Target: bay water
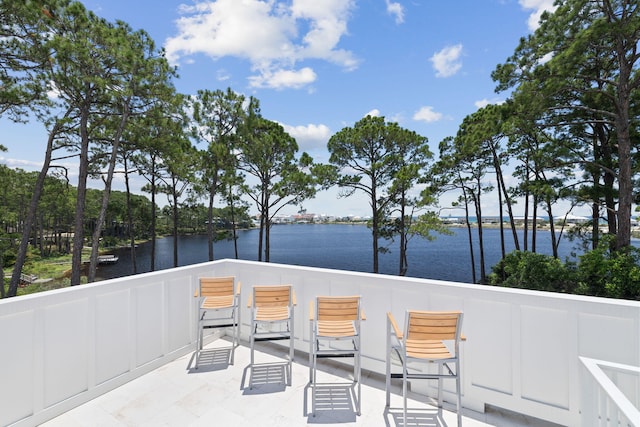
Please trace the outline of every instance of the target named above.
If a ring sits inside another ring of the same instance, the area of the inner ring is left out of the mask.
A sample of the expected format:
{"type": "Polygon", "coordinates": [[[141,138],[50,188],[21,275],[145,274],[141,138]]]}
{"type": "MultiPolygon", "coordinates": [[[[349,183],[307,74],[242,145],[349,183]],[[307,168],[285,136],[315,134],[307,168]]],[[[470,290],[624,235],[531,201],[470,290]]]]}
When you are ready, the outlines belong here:
{"type": "MultiPolygon", "coordinates": [[[[364,272],[372,272],[372,232],[366,225],[334,224],[287,224],[273,226],[271,230],[270,262],[277,263],[364,272]]],[[[471,283],[472,279],[471,258],[466,227],[453,227],[451,235],[439,235],[432,241],[415,235],[409,242],[407,254],[409,267],[406,276],[471,283]]],[[[207,235],[178,235],[178,266],[189,265],[208,261],[207,235]]],[[[116,264],[98,266],[98,278],[107,279],[131,275],[133,271],[130,249],[119,249],[112,252],[120,258],[116,264]]],[[[238,230],[238,258],[245,260],[258,260],[258,229],[238,230]]],[[[483,229],[487,274],[501,258],[500,231],[495,228],[483,229]]],[[[398,242],[381,240],[379,245],[388,247],[388,252],[379,255],[379,273],[397,275],[399,268],[399,253],[398,242]]],[[[173,268],[173,236],[157,239],[155,270],[173,268]]],[[[151,242],[146,242],[136,247],[137,273],[150,272],[151,242]]],[[[228,239],[214,243],[214,259],[235,258],[234,243],[228,239]]],[[[550,232],[538,230],[537,235],[537,252],[551,254],[550,232]]],[[[575,259],[573,253],[579,253],[574,242],[563,239],[559,247],[560,259],[575,259]]],[[[505,235],[507,252],[513,251],[514,245],[510,230],[505,235]]],[[[475,259],[479,276],[479,256],[477,252],[477,233],[474,233],[475,259]]],[[[522,230],[520,230],[520,243],[522,246],[522,230]]]]}

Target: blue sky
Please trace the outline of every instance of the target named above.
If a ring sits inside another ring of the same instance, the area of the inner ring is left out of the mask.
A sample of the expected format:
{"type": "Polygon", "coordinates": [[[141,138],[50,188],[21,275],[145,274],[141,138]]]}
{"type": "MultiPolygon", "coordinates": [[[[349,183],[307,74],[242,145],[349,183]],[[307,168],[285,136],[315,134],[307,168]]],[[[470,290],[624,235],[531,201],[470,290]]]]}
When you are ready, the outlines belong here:
{"type": "MultiPolygon", "coordinates": [[[[84,6],[110,21],[123,20],[134,28],[146,30],[159,46],[165,47],[169,60],[178,67],[179,78],[174,82],[179,92],[191,95],[200,89],[227,89],[259,98],[264,118],[279,122],[317,162],[328,162],[327,141],[336,132],[370,114],[380,115],[426,137],[435,155],[441,139],[455,134],[464,117],[486,104],[503,102],[508,94],[497,94],[490,73],[512,54],[520,39],[535,29],[539,14],[552,6],[552,0],[291,0],[287,1],[255,0],[182,1],[178,0],[86,0],[84,6]]],[[[16,125],[0,117],[1,143],[10,150],[0,154],[0,163],[36,171],[43,160],[46,134],[41,124],[16,125]]],[[[322,214],[367,216],[371,210],[363,197],[338,198],[336,191],[330,190],[303,204],[307,211],[322,214]]],[[[498,213],[492,199],[484,211],[489,215],[498,213]]],[[[299,207],[289,207],[284,212],[295,212],[299,207]]]]}

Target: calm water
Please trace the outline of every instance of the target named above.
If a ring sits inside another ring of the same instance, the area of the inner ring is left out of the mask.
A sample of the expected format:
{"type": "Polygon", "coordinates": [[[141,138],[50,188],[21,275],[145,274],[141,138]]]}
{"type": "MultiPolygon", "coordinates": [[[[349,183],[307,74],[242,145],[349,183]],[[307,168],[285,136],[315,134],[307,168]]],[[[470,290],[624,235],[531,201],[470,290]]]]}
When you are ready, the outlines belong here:
{"type": "MultiPolygon", "coordinates": [[[[271,232],[271,262],[278,263],[366,272],[372,272],[372,239],[370,229],[362,225],[326,224],[274,225],[271,232]]],[[[409,242],[407,276],[466,282],[472,281],[469,250],[466,228],[454,228],[451,236],[439,235],[433,242],[416,236],[409,242]]],[[[206,235],[178,236],[178,258],[180,266],[209,261],[206,235]]],[[[120,258],[117,264],[99,267],[98,276],[105,279],[124,276],[132,274],[130,250],[124,249],[115,252],[120,258]]],[[[239,259],[257,260],[258,229],[239,231],[238,245],[239,259]]],[[[484,233],[487,273],[500,258],[500,246],[499,229],[485,229],[484,233]]],[[[156,270],[173,268],[173,237],[156,240],[156,270]]],[[[380,273],[396,275],[398,271],[398,243],[390,243],[390,253],[380,255],[380,273]]],[[[138,273],[150,271],[150,243],[140,244],[136,251],[138,273]]],[[[214,244],[215,259],[235,258],[233,241],[221,241],[214,244]]],[[[538,231],[538,252],[550,253],[550,233],[538,231]]],[[[560,246],[560,255],[562,259],[571,255],[574,244],[564,239],[560,246]]],[[[513,243],[506,237],[507,251],[513,250],[513,243]]]]}

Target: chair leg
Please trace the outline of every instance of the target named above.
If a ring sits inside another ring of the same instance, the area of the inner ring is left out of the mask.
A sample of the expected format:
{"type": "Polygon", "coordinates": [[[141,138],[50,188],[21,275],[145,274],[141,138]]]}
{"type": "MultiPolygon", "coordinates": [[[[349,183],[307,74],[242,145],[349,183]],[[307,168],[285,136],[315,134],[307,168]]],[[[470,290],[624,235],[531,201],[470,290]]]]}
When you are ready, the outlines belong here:
{"type": "Polygon", "coordinates": [[[389,321],[387,321],[387,327],[386,350],[386,373],[385,380],[386,402],[386,408],[390,407],[390,384],[391,374],[390,370],[391,360],[391,347],[390,342],[391,342],[389,321]]]}
{"type": "Polygon", "coordinates": [[[354,358],[354,371],[355,369],[354,377],[357,382],[357,415],[360,416],[361,414],[361,367],[360,352],[360,348],[358,344],[358,350],[354,358]]]}
{"type": "Polygon", "coordinates": [[[202,343],[202,336],[201,332],[202,330],[199,319],[197,324],[198,328],[196,337],[196,341],[195,362],[195,369],[198,369],[201,349],[202,343]]]}
{"type": "Polygon", "coordinates": [[[292,366],[294,358],[294,353],[295,349],[294,346],[295,342],[294,327],[294,323],[293,318],[289,322],[290,326],[289,331],[290,332],[289,339],[290,343],[289,356],[289,361],[288,366],[289,372],[287,384],[290,386],[292,385],[292,366]]]}
{"type": "Polygon", "coordinates": [[[314,337],[313,326],[313,322],[310,322],[310,330],[309,341],[310,339],[309,348],[309,383],[313,385],[313,377],[312,362],[314,346],[314,337]]]}
{"type": "Polygon", "coordinates": [[[234,360],[235,350],[237,344],[238,338],[238,330],[239,326],[237,317],[237,313],[234,308],[234,312],[232,315],[232,323],[233,321],[232,330],[232,346],[230,360],[230,364],[232,365],[234,364],[234,360]]]}
{"type": "Polygon", "coordinates": [[[462,407],[461,400],[461,388],[460,373],[460,369],[459,360],[456,360],[456,383],[457,405],[457,418],[458,426],[462,426],[461,411],[462,407]]]}
{"type": "Polygon", "coordinates": [[[405,426],[406,427],[407,423],[407,370],[405,366],[404,365],[404,359],[402,365],[403,373],[403,426],[405,426]]]}
{"type": "Polygon", "coordinates": [[[316,416],[316,409],[315,411],[316,406],[317,390],[317,355],[314,350],[312,358],[312,376],[311,381],[312,387],[312,416],[316,416]]]}
{"type": "Polygon", "coordinates": [[[442,397],[443,389],[443,380],[442,376],[443,372],[443,364],[439,362],[438,367],[438,376],[439,374],[438,383],[438,408],[442,408],[443,404],[443,395],[442,397]]]}
{"type": "Polygon", "coordinates": [[[254,349],[255,337],[254,335],[256,326],[254,321],[251,322],[250,339],[250,362],[249,385],[249,389],[252,389],[253,372],[254,364],[254,349]]]}

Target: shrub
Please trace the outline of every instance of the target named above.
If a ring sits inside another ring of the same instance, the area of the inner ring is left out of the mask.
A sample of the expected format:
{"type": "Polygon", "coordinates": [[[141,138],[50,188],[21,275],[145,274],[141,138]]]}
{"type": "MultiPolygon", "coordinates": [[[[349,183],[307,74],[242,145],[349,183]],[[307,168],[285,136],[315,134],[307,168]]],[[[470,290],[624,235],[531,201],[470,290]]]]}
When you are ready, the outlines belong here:
{"type": "Polygon", "coordinates": [[[603,239],[597,248],[581,256],[578,268],[578,284],[577,293],[587,295],[635,300],[640,300],[640,248],[630,247],[623,250],[614,251],[610,249],[610,239],[603,239]]]}
{"type": "Polygon", "coordinates": [[[489,277],[489,283],[498,286],[556,292],[572,293],[576,287],[576,273],[572,264],[566,264],[551,256],[531,252],[515,251],[510,253],[493,267],[492,272],[489,277]]]}

